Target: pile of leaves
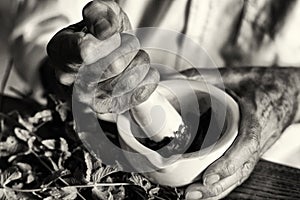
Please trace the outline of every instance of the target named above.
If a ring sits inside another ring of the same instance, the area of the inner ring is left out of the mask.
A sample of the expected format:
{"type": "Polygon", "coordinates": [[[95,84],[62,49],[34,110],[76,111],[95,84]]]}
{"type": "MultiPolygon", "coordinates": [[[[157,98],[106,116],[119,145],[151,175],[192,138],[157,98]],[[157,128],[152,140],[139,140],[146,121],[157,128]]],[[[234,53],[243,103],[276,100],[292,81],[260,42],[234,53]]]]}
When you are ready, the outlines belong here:
{"type": "Polygon", "coordinates": [[[44,109],[32,116],[21,115],[18,111],[7,114],[0,113],[0,200],[10,200],[14,199],[25,200],[33,200],[37,199],[50,200],[98,199],[110,200],[133,199],[183,199],[183,189],[163,187],[152,183],[141,174],[133,173],[126,173],[122,171],[122,166],[117,163],[109,166],[102,163],[100,158],[93,156],[83,145],[74,130],[74,125],[71,113],[68,105],[52,97],[51,103],[44,109]]]}

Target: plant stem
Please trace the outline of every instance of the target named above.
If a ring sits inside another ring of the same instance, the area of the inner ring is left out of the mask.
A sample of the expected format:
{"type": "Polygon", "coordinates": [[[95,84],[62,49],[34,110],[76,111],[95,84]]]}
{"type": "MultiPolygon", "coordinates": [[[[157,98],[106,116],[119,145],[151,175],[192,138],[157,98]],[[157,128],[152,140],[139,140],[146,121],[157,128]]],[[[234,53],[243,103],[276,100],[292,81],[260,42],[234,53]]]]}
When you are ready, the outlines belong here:
{"type": "Polygon", "coordinates": [[[13,65],[14,61],[13,58],[10,58],[7,66],[5,70],[3,78],[1,82],[0,95],[1,95],[0,98],[0,111],[2,111],[3,105],[3,99],[4,93],[9,77],[12,70],[13,65]]]}
{"type": "MultiPolygon", "coordinates": [[[[75,187],[76,188],[83,188],[100,187],[118,186],[128,186],[133,184],[127,183],[99,183],[99,184],[81,185],[70,185],[63,187],[58,188],[56,187],[41,188],[31,189],[17,189],[8,187],[4,187],[3,189],[10,190],[15,192],[28,193],[36,192],[40,192],[46,189],[62,189],[75,187]]],[[[63,181],[65,182],[64,179],[63,181]]]]}
{"type": "MultiPolygon", "coordinates": [[[[34,152],[32,150],[33,156],[34,154],[36,158],[37,157],[38,160],[52,173],[53,173],[52,169],[43,161],[42,161],[38,155],[34,152]]],[[[68,183],[63,179],[61,177],[57,178],[68,187],[70,187],[68,183]]],[[[84,200],[86,200],[78,191],[76,192],[79,197],[84,200]]]]}

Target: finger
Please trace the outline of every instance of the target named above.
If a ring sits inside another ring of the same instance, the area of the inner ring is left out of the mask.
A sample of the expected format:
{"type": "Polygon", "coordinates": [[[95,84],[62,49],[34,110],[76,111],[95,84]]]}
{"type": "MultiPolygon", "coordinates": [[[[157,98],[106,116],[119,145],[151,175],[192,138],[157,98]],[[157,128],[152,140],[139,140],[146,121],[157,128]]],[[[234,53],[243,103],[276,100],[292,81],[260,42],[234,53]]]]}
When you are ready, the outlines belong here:
{"type": "Polygon", "coordinates": [[[203,176],[204,184],[212,184],[235,173],[240,167],[252,157],[254,153],[260,151],[260,135],[261,129],[258,121],[254,114],[250,105],[242,103],[241,109],[242,117],[240,125],[239,135],[237,137],[235,141],[228,151],[218,160],[208,167],[203,176]]]}
{"type": "Polygon", "coordinates": [[[119,47],[121,43],[121,39],[118,33],[103,42],[94,37],[93,35],[84,33],[82,29],[84,29],[84,24],[85,23],[81,22],[70,26],[60,31],[52,38],[48,44],[47,48],[47,52],[50,58],[55,64],[60,65],[65,65],[71,68],[77,68],[81,63],[90,64],[110,54],[114,50],[119,47]]]}
{"type": "Polygon", "coordinates": [[[107,113],[122,113],[127,110],[131,109],[133,107],[142,103],[147,100],[152,93],[153,93],[156,88],[159,81],[159,73],[155,70],[151,68],[148,73],[144,80],[134,89],[131,91],[126,93],[119,96],[115,96],[114,94],[108,94],[101,90],[96,95],[91,106],[95,112],[100,114],[107,113]]]}
{"type": "Polygon", "coordinates": [[[112,92],[115,96],[127,93],[137,87],[137,85],[141,83],[147,74],[150,68],[150,59],[148,55],[145,51],[140,50],[129,65],[121,74],[114,78],[103,82],[99,83],[98,87],[106,91],[112,91],[112,92]]]}
{"type": "Polygon", "coordinates": [[[101,41],[96,38],[92,35],[90,34],[86,34],[79,43],[80,49],[80,54],[83,60],[85,65],[88,65],[94,63],[103,58],[107,56],[119,47],[120,47],[121,43],[121,38],[119,34],[115,34],[109,38],[105,40],[101,41]]]}
{"type": "Polygon", "coordinates": [[[97,38],[101,40],[104,40],[110,37],[116,33],[121,32],[122,25],[121,10],[119,6],[115,2],[111,1],[92,1],[85,6],[83,10],[83,18],[87,26],[89,32],[92,34],[97,38]]]}
{"type": "Polygon", "coordinates": [[[94,85],[107,80],[116,76],[123,72],[127,67],[138,52],[140,48],[139,40],[134,36],[129,34],[121,33],[121,41],[122,45],[112,52],[107,56],[101,59],[96,62],[89,65],[86,65],[80,69],[77,81],[78,81],[87,85],[94,85]]]}
{"type": "Polygon", "coordinates": [[[60,65],[71,64],[81,64],[83,61],[80,52],[80,48],[79,43],[82,39],[84,37],[84,33],[81,31],[84,27],[85,26],[83,22],[78,23],[70,26],[58,32],[49,42],[47,46],[47,51],[48,55],[53,63],[56,64],[60,65]]]}
{"type": "Polygon", "coordinates": [[[62,84],[67,85],[71,85],[74,81],[76,72],[78,72],[79,68],[82,64],[89,65],[96,62],[101,59],[107,56],[121,45],[121,38],[119,34],[117,34],[104,41],[100,41],[90,34],[85,34],[82,32],[78,32],[81,25],[77,24],[64,29],[58,33],[52,38],[47,47],[47,51],[52,63],[56,69],[56,74],[58,79],[62,84]]]}
{"type": "Polygon", "coordinates": [[[70,72],[68,73],[63,71],[59,69],[57,69],[56,71],[55,69],[55,73],[57,80],[58,78],[59,83],[60,83],[66,86],[70,86],[74,83],[76,79],[76,74],[78,73],[70,72]]]}
{"type": "Polygon", "coordinates": [[[188,187],[186,191],[186,198],[189,199],[220,199],[226,196],[234,189],[242,183],[248,178],[250,174],[253,170],[258,159],[258,153],[255,154],[255,155],[250,158],[247,162],[232,175],[225,178],[211,185],[194,184],[188,187]]]}
{"type": "Polygon", "coordinates": [[[243,166],[239,169],[232,175],[212,185],[208,185],[203,187],[206,188],[202,191],[203,195],[203,199],[220,199],[225,197],[226,196],[233,190],[240,185],[246,180],[248,179],[256,164],[259,157],[257,152],[250,160],[243,164],[243,166]]]}
{"type": "MultiPolygon", "coordinates": [[[[116,35],[104,41],[96,40],[92,35],[88,34],[81,38],[73,36],[69,37],[64,36],[65,33],[60,33],[62,34],[53,39],[52,43],[49,43],[48,47],[48,54],[53,64],[56,69],[56,74],[58,79],[62,84],[67,85],[71,85],[75,80],[76,74],[82,64],[89,65],[96,62],[109,54],[113,51],[120,46],[121,40],[119,35],[116,35]],[[55,45],[65,42],[65,45],[55,45]]],[[[79,35],[76,32],[75,35],[79,35]]]]}

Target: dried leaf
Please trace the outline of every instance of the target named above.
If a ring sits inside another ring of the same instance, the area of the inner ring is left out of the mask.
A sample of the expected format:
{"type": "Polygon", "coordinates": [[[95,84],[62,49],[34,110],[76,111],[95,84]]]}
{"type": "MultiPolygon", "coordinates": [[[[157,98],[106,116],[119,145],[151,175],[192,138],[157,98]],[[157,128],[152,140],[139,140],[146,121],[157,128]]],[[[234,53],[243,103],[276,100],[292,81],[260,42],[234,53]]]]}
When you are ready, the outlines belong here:
{"type": "Polygon", "coordinates": [[[121,200],[125,199],[125,188],[122,186],[117,187],[111,186],[107,187],[95,187],[92,189],[93,199],[97,200],[100,199],[107,200],[105,199],[112,200],[121,200]]]}
{"type": "Polygon", "coordinates": [[[14,136],[8,136],[6,139],[6,141],[0,142],[0,157],[7,157],[12,155],[16,153],[22,148],[22,145],[18,139],[14,136]]]}
{"type": "Polygon", "coordinates": [[[84,157],[87,169],[86,171],[86,175],[85,180],[89,182],[90,182],[91,178],[92,171],[93,169],[93,165],[91,156],[88,152],[84,152],[84,157]]]}
{"type": "Polygon", "coordinates": [[[151,190],[152,185],[150,181],[139,174],[134,173],[130,174],[132,175],[129,179],[131,182],[138,186],[142,188],[143,188],[147,193],[150,188],[151,190]]]}
{"type": "Polygon", "coordinates": [[[69,153],[69,149],[67,141],[63,138],[60,138],[60,149],[62,152],[69,153]]]}
{"type": "Polygon", "coordinates": [[[34,128],[34,125],[31,123],[26,119],[24,119],[20,116],[19,115],[18,122],[18,123],[25,127],[28,131],[33,132],[34,128]]]}
{"type": "Polygon", "coordinates": [[[182,198],[184,194],[184,190],[182,189],[178,189],[176,188],[174,189],[177,196],[177,198],[178,200],[182,199],[182,198]]]}
{"type": "Polygon", "coordinates": [[[77,189],[74,187],[65,187],[67,188],[63,188],[62,190],[64,193],[64,197],[61,199],[66,200],[72,200],[76,199],[77,195],[77,189]]]}
{"type": "Polygon", "coordinates": [[[6,198],[5,191],[5,190],[0,188],[0,200],[9,200],[6,198]]]}
{"type": "Polygon", "coordinates": [[[67,103],[59,102],[57,106],[56,105],[55,109],[58,113],[60,117],[63,122],[66,121],[68,113],[68,112],[70,109],[70,108],[67,103]]]}
{"type": "Polygon", "coordinates": [[[48,193],[51,195],[43,200],[72,200],[76,199],[77,195],[77,189],[75,187],[69,186],[71,187],[67,187],[60,189],[56,188],[54,189],[50,189],[52,190],[48,193]]]}
{"type": "Polygon", "coordinates": [[[4,190],[6,189],[3,190],[4,196],[4,200],[11,200],[16,199],[21,200],[21,199],[18,195],[18,194],[13,191],[9,190],[4,190]]]}
{"type": "Polygon", "coordinates": [[[154,188],[152,188],[149,192],[149,197],[151,198],[155,198],[156,194],[157,196],[160,189],[158,186],[154,188]]]}
{"type": "Polygon", "coordinates": [[[17,165],[22,172],[23,172],[23,176],[26,175],[27,175],[26,182],[24,183],[28,184],[32,183],[35,179],[35,178],[32,173],[32,168],[29,164],[25,163],[16,163],[16,167],[17,165]]]}
{"type": "Polygon", "coordinates": [[[107,190],[103,187],[95,187],[92,189],[93,199],[97,200],[100,199],[107,199],[108,194],[109,195],[107,190]]]}
{"type": "Polygon", "coordinates": [[[29,118],[28,121],[33,124],[37,124],[41,122],[48,122],[53,120],[52,114],[51,110],[45,110],[40,112],[39,112],[34,115],[34,116],[29,118]]]}
{"type": "Polygon", "coordinates": [[[41,143],[49,149],[51,150],[55,150],[56,145],[54,144],[56,144],[56,140],[52,139],[48,139],[50,140],[43,140],[41,143]]]}
{"type": "Polygon", "coordinates": [[[26,184],[28,184],[32,183],[35,179],[35,177],[31,174],[30,173],[27,177],[26,182],[26,184]]]}
{"type": "Polygon", "coordinates": [[[119,169],[118,165],[113,165],[115,166],[107,166],[99,167],[92,175],[92,181],[95,183],[100,183],[103,178],[108,176],[109,175],[120,171],[120,167],[119,169]]]}
{"type": "Polygon", "coordinates": [[[26,163],[22,163],[20,162],[16,164],[21,170],[28,173],[32,171],[32,167],[28,164],[26,163]]]}
{"type": "Polygon", "coordinates": [[[4,180],[3,186],[5,186],[12,182],[13,181],[17,180],[22,178],[22,173],[18,171],[16,171],[12,173],[6,178],[8,179],[4,180]]]}
{"type": "Polygon", "coordinates": [[[30,152],[35,150],[35,147],[34,142],[35,142],[37,138],[35,136],[32,136],[32,138],[31,136],[27,142],[27,143],[29,150],[28,151],[30,152]]]}
{"type": "Polygon", "coordinates": [[[28,131],[24,129],[18,128],[18,127],[14,129],[14,132],[17,137],[21,140],[26,142],[27,141],[28,141],[31,136],[30,135],[29,131],[28,131]]]}
{"type": "Polygon", "coordinates": [[[41,188],[45,188],[60,178],[60,177],[70,174],[70,171],[68,170],[58,170],[60,171],[56,171],[54,172],[50,175],[44,178],[43,183],[41,186],[41,188]]]}

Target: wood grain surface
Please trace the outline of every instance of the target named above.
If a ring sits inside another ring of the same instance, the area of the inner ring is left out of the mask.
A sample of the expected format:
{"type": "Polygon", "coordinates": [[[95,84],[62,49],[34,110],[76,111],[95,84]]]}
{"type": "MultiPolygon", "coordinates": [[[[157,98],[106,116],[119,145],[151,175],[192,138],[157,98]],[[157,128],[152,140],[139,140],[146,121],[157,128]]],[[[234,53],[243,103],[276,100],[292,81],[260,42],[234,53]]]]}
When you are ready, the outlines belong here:
{"type": "Polygon", "coordinates": [[[300,169],[292,168],[266,161],[262,160],[258,162],[258,163],[250,177],[246,182],[236,189],[227,197],[224,199],[275,199],[296,200],[300,200],[300,169]]]}

